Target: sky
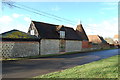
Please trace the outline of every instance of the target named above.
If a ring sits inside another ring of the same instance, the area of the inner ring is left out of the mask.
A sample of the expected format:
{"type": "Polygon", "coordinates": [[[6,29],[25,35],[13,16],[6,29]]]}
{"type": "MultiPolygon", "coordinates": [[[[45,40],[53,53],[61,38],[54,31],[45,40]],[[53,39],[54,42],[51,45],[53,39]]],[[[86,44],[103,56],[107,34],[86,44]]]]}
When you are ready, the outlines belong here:
{"type": "Polygon", "coordinates": [[[115,34],[118,34],[118,3],[116,2],[13,2],[13,5],[19,6],[19,8],[15,7],[11,7],[7,5],[3,4],[2,5],[2,14],[0,17],[0,33],[1,33],[12,30],[13,29],[17,29],[21,31],[27,32],[31,22],[31,20],[37,21],[54,24],[60,25],[64,25],[69,27],[73,27],[75,30],[78,23],[79,25],[81,22],[88,36],[89,35],[99,35],[105,37],[114,37],[115,34]],[[57,18],[59,17],[61,17],[62,18],[57,18]],[[56,18],[57,17],[53,17],[56,16],[58,17],[56,18]],[[53,16],[50,15],[55,15],[53,16]],[[66,20],[67,18],[67,22],[66,20]],[[68,21],[69,20],[71,21],[68,21]]]}

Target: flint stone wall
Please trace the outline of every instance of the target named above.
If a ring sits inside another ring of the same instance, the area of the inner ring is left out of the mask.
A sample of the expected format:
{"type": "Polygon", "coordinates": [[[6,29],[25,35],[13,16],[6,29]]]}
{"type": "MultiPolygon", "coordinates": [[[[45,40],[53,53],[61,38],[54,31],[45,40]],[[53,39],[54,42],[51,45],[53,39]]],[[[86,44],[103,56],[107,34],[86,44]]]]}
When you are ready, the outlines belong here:
{"type": "Polygon", "coordinates": [[[35,41],[29,42],[15,42],[17,41],[13,42],[14,41],[10,42],[0,42],[0,43],[2,46],[2,48],[1,53],[3,58],[8,58],[19,57],[23,57],[32,56],[39,55],[39,42],[33,42],[35,41]]]}

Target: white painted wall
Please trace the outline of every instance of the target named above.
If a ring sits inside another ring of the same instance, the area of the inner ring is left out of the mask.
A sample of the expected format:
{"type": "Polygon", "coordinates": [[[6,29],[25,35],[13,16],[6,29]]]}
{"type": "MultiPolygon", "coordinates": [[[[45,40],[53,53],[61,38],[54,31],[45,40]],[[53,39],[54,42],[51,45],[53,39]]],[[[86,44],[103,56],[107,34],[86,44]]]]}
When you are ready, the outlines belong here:
{"type": "Polygon", "coordinates": [[[82,41],[69,40],[66,40],[66,52],[72,52],[77,51],[81,51],[82,47],[82,41]]]}
{"type": "Polygon", "coordinates": [[[119,41],[118,38],[114,38],[113,40],[115,41],[119,41]]]}
{"type": "Polygon", "coordinates": [[[43,39],[41,40],[40,49],[40,54],[43,55],[50,54],[54,54],[59,53],[59,40],[53,39],[43,39]]]}

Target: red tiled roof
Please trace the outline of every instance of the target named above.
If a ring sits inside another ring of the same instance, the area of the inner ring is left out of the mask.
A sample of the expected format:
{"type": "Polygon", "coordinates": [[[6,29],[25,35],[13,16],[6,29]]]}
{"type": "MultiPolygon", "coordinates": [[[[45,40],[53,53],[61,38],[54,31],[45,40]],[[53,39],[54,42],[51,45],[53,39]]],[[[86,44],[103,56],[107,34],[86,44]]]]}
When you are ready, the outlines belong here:
{"type": "Polygon", "coordinates": [[[114,38],[117,38],[117,40],[120,36],[120,35],[116,34],[115,36],[114,34],[114,38]]]}
{"type": "Polygon", "coordinates": [[[103,39],[104,38],[98,35],[88,35],[89,42],[96,43],[108,43],[103,39]]]}

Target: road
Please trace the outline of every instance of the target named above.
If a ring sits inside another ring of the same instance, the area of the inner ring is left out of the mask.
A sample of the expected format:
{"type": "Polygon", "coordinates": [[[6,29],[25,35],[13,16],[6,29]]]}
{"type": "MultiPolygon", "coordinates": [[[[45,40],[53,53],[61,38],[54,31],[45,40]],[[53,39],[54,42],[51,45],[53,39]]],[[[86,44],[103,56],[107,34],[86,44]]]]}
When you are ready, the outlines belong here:
{"type": "Polygon", "coordinates": [[[25,60],[13,61],[3,61],[2,64],[2,72],[3,70],[2,74],[3,78],[29,78],[40,75],[52,72],[66,69],[72,67],[79,65],[81,65],[95,61],[106,58],[119,54],[118,51],[120,51],[120,49],[111,49],[113,50],[108,50],[93,52],[81,53],[75,54],[65,55],[53,57],[48,58],[44,58],[30,59],[25,60]]]}

